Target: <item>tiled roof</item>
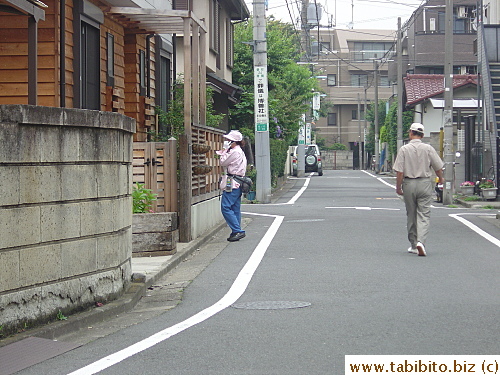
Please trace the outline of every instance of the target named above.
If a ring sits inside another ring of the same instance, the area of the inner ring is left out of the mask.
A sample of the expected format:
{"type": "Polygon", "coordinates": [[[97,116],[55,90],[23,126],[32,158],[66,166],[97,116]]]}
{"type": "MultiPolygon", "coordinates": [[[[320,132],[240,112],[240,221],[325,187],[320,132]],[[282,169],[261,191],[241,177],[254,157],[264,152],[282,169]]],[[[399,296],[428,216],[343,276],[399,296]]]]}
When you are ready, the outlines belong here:
{"type": "MultiPolygon", "coordinates": [[[[409,74],[404,78],[404,82],[407,100],[407,105],[412,105],[424,100],[435,96],[444,93],[444,75],[440,74],[409,74]]],[[[477,85],[477,75],[453,75],[453,88],[455,89],[470,84],[477,85]]]]}

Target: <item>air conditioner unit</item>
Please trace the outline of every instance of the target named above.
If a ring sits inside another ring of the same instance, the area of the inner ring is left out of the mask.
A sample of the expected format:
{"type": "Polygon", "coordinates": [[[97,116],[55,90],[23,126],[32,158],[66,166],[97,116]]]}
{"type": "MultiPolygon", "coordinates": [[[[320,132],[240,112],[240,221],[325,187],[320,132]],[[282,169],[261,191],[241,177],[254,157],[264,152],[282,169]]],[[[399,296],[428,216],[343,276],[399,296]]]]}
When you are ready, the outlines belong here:
{"type": "Polygon", "coordinates": [[[459,7],[458,8],[457,17],[460,18],[467,18],[467,8],[465,6],[461,6],[459,7]]]}

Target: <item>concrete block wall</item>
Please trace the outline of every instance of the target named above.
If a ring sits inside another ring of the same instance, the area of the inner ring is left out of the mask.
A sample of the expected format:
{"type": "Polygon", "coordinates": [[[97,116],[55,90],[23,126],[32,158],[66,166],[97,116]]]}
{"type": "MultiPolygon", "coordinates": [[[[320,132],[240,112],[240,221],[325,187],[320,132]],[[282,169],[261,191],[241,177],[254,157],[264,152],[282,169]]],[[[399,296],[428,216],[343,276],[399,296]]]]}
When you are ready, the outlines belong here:
{"type": "Polygon", "coordinates": [[[135,120],[119,114],[106,112],[21,105],[2,105],[0,109],[0,322],[4,335],[25,324],[30,326],[53,319],[60,309],[65,314],[117,297],[129,283],[131,271],[132,233],[131,185],[132,136],[135,131],[135,120]]]}
{"type": "Polygon", "coordinates": [[[353,169],[353,151],[334,150],[332,151],[321,151],[323,164],[323,170],[342,170],[353,169]]]}

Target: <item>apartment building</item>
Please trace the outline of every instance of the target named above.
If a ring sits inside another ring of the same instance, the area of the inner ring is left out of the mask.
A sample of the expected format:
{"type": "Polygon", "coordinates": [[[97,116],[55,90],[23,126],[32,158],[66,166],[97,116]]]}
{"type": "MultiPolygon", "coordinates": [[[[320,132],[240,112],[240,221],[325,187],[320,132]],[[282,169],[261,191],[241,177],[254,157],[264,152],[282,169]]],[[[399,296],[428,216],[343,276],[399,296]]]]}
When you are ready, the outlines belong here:
{"type": "Polygon", "coordinates": [[[367,103],[372,103],[375,99],[375,77],[378,76],[378,100],[387,100],[394,94],[388,74],[388,60],[392,59],[396,30],[319,29],[319,44],[316,30],[312,34],[313,55],[312,62],[314,73],[320,80],[320,85],[326,96],[323,100],[334,104],[329,108],[327,118],[320,118],[315,124],[317,136],[326,139],[326,144],[341,143],[345,145],[357,155],[358,142],[364,143],[365,124],[364,117],[365,98],[367,103]],[[358,102],[360,106],[360,114],[358,117],[358,102]]]}

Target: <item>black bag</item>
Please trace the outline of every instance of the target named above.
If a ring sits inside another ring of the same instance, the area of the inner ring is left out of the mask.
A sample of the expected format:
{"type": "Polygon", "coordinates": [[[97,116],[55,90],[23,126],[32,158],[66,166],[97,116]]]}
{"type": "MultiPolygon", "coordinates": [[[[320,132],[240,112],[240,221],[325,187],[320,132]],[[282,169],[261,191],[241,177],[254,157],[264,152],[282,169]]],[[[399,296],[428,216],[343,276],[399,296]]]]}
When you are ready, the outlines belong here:
{"type": "Polygon", "coordinates": [[[233,175],[232,177],[239,183],[243,194],[250,192],[253,182],[251,178],[244,176],[239,176],[233,175]]]}

